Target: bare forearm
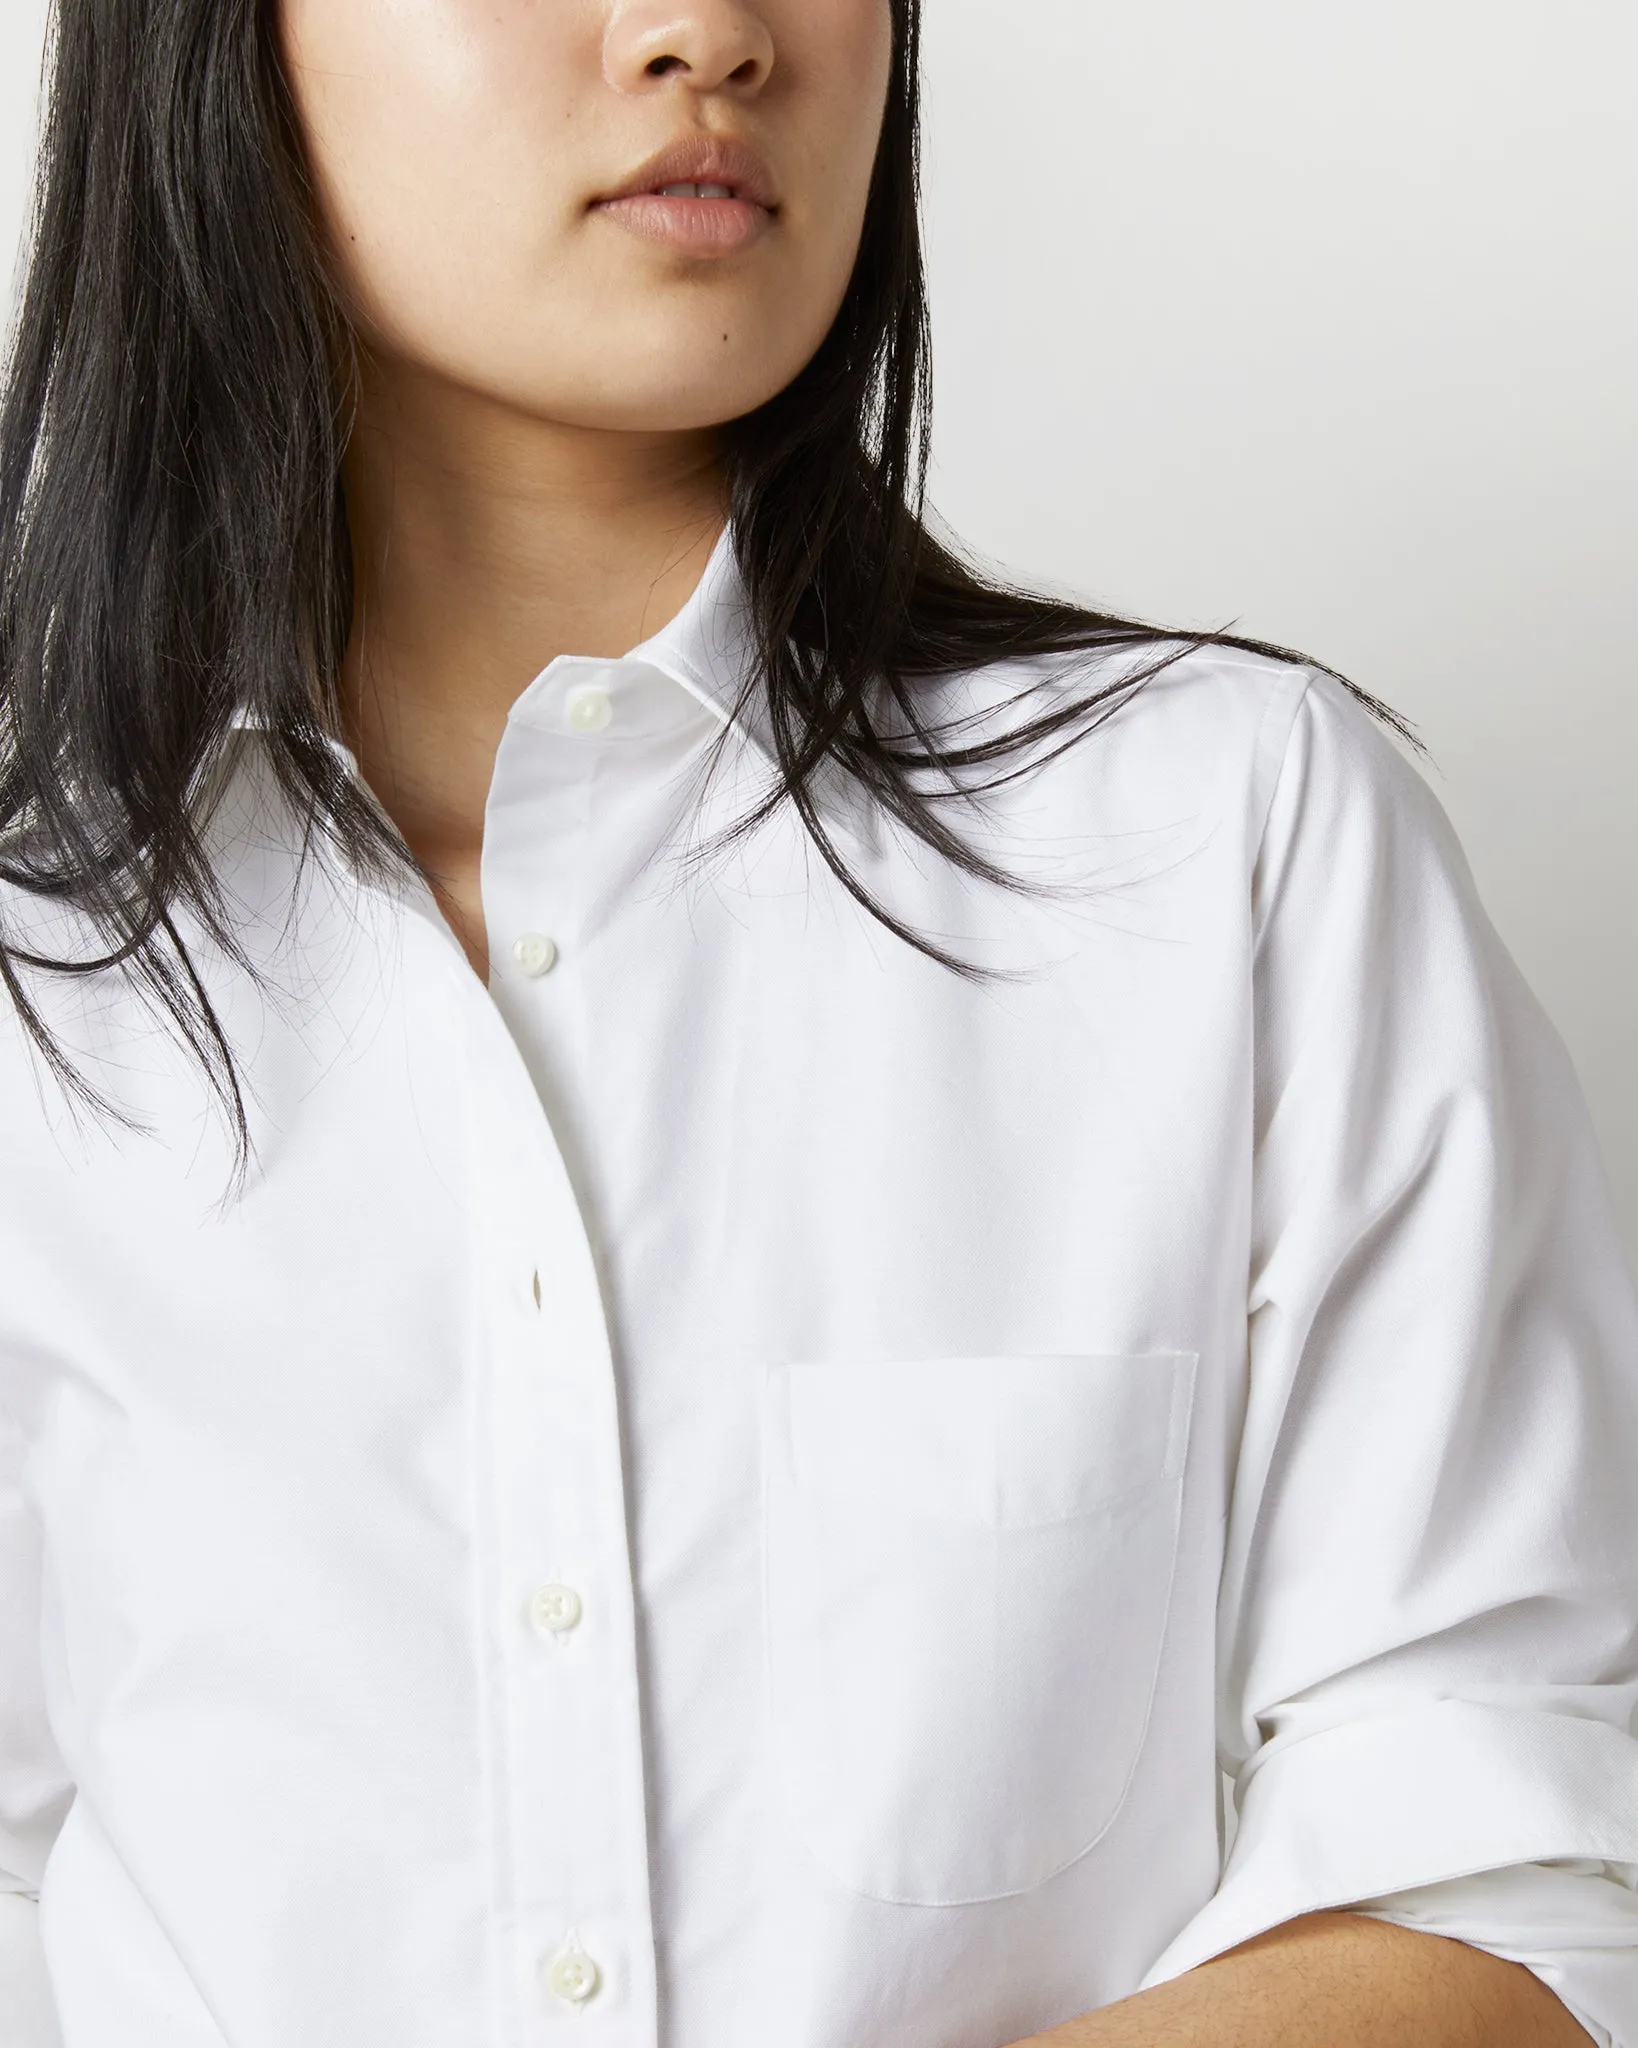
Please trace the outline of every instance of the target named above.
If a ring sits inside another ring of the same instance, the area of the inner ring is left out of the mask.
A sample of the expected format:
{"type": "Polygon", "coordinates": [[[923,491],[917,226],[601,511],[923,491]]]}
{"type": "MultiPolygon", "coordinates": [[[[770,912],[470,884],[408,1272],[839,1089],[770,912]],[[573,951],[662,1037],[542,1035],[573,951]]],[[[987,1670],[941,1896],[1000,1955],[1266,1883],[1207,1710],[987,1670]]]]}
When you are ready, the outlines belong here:
{"type": "Polygon", "coordinates": [[[1551,1992],[1526,1969],[1465,1945],[1342,1912],[1296,1920],[1175,1980],[1041,2035],[1017,2048],[1572,2048],[1589,2048],[1588,2036],[1551,1992]]]}

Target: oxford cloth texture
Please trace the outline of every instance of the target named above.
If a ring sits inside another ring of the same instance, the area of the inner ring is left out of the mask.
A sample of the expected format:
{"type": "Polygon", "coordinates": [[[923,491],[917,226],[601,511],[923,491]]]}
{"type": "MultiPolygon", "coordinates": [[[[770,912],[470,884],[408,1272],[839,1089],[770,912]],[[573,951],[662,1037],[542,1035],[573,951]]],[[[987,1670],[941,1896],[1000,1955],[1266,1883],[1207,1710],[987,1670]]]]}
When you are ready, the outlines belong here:
{"type": "MultiPolygon", "coordinates": [[[[714,863],[688,857],[768,787],[770,744],[746,678],[745,607],[726,542],[680,618],[621,661],[553,660],[512,707],[488,794],[481,888],[493,963],[484,988],[423,887],[355,885],[321,849],[304,870],[255,725],[238,728],[212,811],[212,851],[263,985],[200,946],[198,960],[244,1063],[255,1155],[242,1185],[196,1069],[112,974],[36,982],[48,1018],[131,1127],[70,1113],[9,1024],[0,1050],[4,1616],[0,1839],[8,1943],[34,1932],[65,2048],[353,2048],[358,2041],[626,2048],[995,2048],[1175,1973],[1297,1912],[1352,1902],[1522,1957],[1606,2039],[1638,2048],[1635,1309],[1566,1055],[1495,938],[1428,788],[1339,684],[1292,663],[1189,651],[1083,740],[950,819],[1044,895],[998,890],[917,848],[833,774],[817,790],[825,826],[887,908],[1000,978],[964,981],[890,936],[845,893],[787,808],[714,863]],[[1223,1861],[1218,1771],[1235,1779],[1239,1829],[1223,1861]]],[[[927,705],[977,739],[1087,679],[1037,661],[941,681],[927,705]]],[[[60,912],[9,898],[14,927],[48,950],[91,943],[60,912]]]]}

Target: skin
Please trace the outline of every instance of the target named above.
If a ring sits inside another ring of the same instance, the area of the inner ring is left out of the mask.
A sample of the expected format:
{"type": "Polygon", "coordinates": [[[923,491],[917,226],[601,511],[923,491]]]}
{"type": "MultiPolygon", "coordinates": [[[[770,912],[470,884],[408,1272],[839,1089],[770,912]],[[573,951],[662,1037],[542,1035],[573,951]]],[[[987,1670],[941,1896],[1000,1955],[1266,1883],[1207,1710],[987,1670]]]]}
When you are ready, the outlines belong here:
{"type": "Polygon", "coordinates": [[[1589,2048],[1589,2037],[1554,1994],[1525,1968],[1451,1940],[1342,1912],[1312,1914],[1280,1927],[1172,1981],[1038,2036],[1017,2048],[1589,2048]]]}
{"type": "Polygon", "coordinates": [[[892,61],[889,0],[432,0],[283,0],[281,46],[337,275],[362,346],[357,421],[347,479],[359,591],[356,631],[342,680],[348,735],[368,781],[429,874],[478,974],[488,974],[478,877],[484,800],[509,705],[556,654],[618,657],[665,623],[690,596],[724,522],[714,429],[771,398],[810,360],[838,310],[854,263],[892,61]],[[695,259],[635,236],[590,209],[663,147],[698,134],[742,140],[761,152],[773,175],[778,217],[752,247],[730,258],[695,259]]]}
{"type": "MultiPolygon", "coordinates": [[[[485,802],[508,709],[556,654],[618,657],[664,624],[688,600],[725,522],[715,429],[782,390],[816,351],[842,300],[858,244],[890,70],[889,0],[281,0],[281,43],[336,277],[359,337],[356,425],[345,478],[357,566],[358,614],[341,684],[347,733],[367,781],[426,870],[477,974],[489,971],[479,881],[485,802]],[[594,209],[659,148],[697,134],[744,139],[765,156],[779,206],[766,232],[731,257],[699,258],[638,237],[594,209]]],[[[1333,1912],[1293,1922],[1174,1981],[1036,2038],[1040,2048],[1575,2048],[1588,2039],[1553,1995],[1523,1968],[1439,1938],[1333,1912]]]]}

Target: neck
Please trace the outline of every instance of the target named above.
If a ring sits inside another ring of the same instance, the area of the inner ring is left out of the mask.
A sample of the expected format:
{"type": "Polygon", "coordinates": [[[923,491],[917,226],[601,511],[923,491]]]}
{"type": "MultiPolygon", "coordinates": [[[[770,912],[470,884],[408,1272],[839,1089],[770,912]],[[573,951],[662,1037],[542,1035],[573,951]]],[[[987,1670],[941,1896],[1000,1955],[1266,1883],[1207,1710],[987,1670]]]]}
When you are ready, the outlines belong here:
{"type": "Polygon", "coordinates": [[[367,366],[345,478],[355,561],[355,623],[342,692],[354,724],[368,724],[370,700],[389,700],[395,716],[440,714],[492,722],[555,655],[566,653],[618,657],[667,622],[692,594],[724,523],[721,481],[712,434],[640,434],[560,425],[408,370],[367,366]]]}
{"type": "Polygon", "coordinates": [[[426,869],[456,890],[476,873],[488,787],[509,708],[537,673],[558,654],[618,657],[661,628],[691,597],[725,522],[720,469],[712,433],[638,434],[564,426],[395,365],[365,364],[345,479],[355,570],[354,627],[340,682],[344,731],[367,780],[426,869]]]}

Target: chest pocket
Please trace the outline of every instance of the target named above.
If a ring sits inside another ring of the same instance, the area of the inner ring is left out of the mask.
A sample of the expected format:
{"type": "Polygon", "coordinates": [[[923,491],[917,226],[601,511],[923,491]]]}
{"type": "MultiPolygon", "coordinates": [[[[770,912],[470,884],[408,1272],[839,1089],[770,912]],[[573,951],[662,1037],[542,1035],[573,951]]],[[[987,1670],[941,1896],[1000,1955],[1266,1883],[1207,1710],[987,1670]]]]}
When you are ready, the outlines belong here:
{"type": "Polygon", "coordinates": [[[1030,1890],[1086,1853],[1118,1813],[1144,1741],[1171,1597],[1196,1357],[1186,1353],[1137,1356],[1020,1356],[776,1365],[767,1380],[764,1508],[766,1629],[771,1726],[779,1780],[791,1818],[814,1855],[851,1890],[892,1902],[956,1905],[1030,1890]]]}

